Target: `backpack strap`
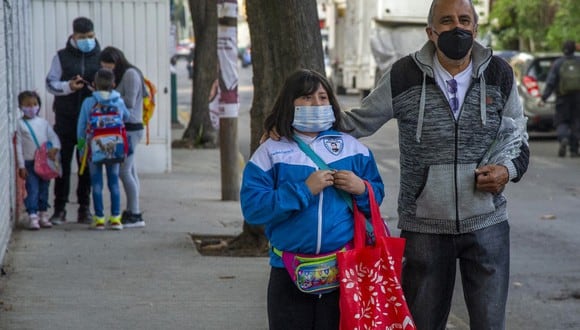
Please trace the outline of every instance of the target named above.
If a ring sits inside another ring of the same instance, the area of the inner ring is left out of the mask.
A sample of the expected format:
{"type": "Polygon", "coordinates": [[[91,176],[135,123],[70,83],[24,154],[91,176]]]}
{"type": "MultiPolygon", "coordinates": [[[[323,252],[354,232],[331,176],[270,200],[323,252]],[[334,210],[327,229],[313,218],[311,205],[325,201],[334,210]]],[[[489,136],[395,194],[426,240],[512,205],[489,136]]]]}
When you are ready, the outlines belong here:
{"type": "Polygon", "coordinates": [[[25,119],[21,119],[28,128],[35,143],[38,149],[40,146],[38,142],[37,138],[30,124],[25,119]]]}
{"type": "MultiPolygon", "coordinates": [[[[318,155],[303,141],[298,137],[294,134],[293,138],[303,152],[312,159],[317,166],[322,169],[326,170],[330,170],[330,167],[321,159],[319,155],[318,155]]],[[[349,194],[342,190],[335,188],[335,189],[341,197],[346,203],[350,209],[350,210],[354,212],[353,206],[353,202],[352,198],[349,194]]],[[[371,221],[367,219],[366,223],[366,227],[368,234],[373,233],[373,229],[371,221]]]]}
{"type": "MultiPolygon", "coordinates": [[[[296,143],[297,143],[299,147],[307,156],[311,158],[316,165],[321,169],[326,170],[331,170],[331,168],[321,159],[319,155],[318,155],[303,141],[298,137],[295,134],[293,138],[296,143]]],[[[352,211],[353,209],[351,196],[344,191],[335,188],[338,193],[343,199],[347,204],[352,211]]]]}

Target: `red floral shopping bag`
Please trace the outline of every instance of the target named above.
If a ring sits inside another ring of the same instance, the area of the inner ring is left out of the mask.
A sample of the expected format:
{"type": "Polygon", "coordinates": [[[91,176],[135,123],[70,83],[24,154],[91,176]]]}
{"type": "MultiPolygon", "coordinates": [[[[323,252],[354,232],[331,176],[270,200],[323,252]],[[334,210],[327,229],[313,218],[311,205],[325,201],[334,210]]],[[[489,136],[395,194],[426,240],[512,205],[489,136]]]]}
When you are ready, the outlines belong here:
{"type": "Polygon", "coordinates": [[[366,245],[365,217],[353,202],[355,222],[354,249],[338,253],[337,257],[340,281],[340,330],[385,329],[416,329],[405,300],[400,281],[401,275],[402,259],[406,240],[402,238],[388,237],[370,183],[365,182],[369,194],[371,209],[371,216],[376,242],[374,246],[366,245]]]}

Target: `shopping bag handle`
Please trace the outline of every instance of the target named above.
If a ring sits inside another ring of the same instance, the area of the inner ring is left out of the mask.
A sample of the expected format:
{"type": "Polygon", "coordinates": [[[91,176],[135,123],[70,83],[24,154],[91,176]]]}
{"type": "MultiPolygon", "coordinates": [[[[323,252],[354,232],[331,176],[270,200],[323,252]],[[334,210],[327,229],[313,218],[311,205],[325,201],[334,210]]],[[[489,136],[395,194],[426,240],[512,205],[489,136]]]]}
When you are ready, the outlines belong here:
{"type": "MultiPolygon", "coordinates": [[[[366,187],[368,192],[372,227],[377,242],[382,238],[386,238],[387,236],[386,230],[380,214],[379,206],[376,200],[372,186],[368,181],[364,181],[366,187]]],[[[354,242],[355,248],[363,248],[366,244],[366,216],[358,208],[355,201],[353,202],[354,222],[354,242]]]]}

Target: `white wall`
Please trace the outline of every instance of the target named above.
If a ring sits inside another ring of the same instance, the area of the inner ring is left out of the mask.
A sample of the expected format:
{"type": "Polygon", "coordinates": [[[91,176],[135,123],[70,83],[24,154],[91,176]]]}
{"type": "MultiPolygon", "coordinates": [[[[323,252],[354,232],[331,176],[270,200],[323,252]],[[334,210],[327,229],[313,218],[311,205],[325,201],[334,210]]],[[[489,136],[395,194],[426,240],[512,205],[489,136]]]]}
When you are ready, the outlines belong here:
{"type": "Polygon", "coordinates": [[[158,86],[157,109],[150,126],[151,144],[138,149],[137,157],[140,164],[139,172],[166,172],[171,170],[169,72],[169,0],[11,0],[0,2],[0,265],[3,260],[18,213],[15,157],[13,141],[16,120],[20,115],[17,106],[17,94],[23,90],[36,90],[43,99],[42,115],[52,121],[52,97],[46,93],[45,80],[51,61],[57,50],[64,47],[68,36],[72,33],[72,20],[80,15],[90,17],[95,23],[95,31],[102,47],[113,45],[123,50],[129,60],[140,68],[158,86]]]}
{"type": "Polygon", "coordinates": [[[43,98],[44,110],[48,112],[46,117],[52,122],[54,117],[51,111],[53,96],[46,92],[45,81],[52,59],[60,48],[64,48],[68,37],[72,32],[72,22],[76,17],[84,16],[94,21],[96,36],[102,48],[111,45],[122,50],[129,61],[139,67],[148,78],[155,83],[158,89],[156,112],[150,123],[150,145],[140,147],[137,151],[138,172],[158,173],[171,171],[170,107],[169,38],[170,27],[169,18],[169,0],[32,0],[32,40],[35,47],[35,53],[33,65],[33,75],[36,88],[43,98]]]}
{"type": "Polygon", "coordinates": [[[17,95],[20,91],[31,88],[31,65],[32,50],[30,42],[30,29],[27,28],[30,21],[29,0],[14,0],[9,2],[3,1],[0,5],[0,133],[0,262],[3,260],[16,218],[18,214],[16,202],[16,173],[15,158],[13,142],[15,121],[19,115],[17,108],[17,95]]]}

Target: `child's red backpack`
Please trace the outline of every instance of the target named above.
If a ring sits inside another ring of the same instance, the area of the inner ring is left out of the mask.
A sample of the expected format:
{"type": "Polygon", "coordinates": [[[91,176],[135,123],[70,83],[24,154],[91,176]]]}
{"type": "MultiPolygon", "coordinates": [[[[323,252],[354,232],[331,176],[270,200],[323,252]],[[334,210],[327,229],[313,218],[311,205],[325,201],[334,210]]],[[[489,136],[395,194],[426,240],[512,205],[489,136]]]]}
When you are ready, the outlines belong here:
{"type": "Polygon", "coordinates": [[[122,163],[128,153],[128,142],[121,109],[113,105],[107,105],[96,103],[89,115],[89,120],[87,129],[91,159],[93,163],[102,164],[122,163]]]}

